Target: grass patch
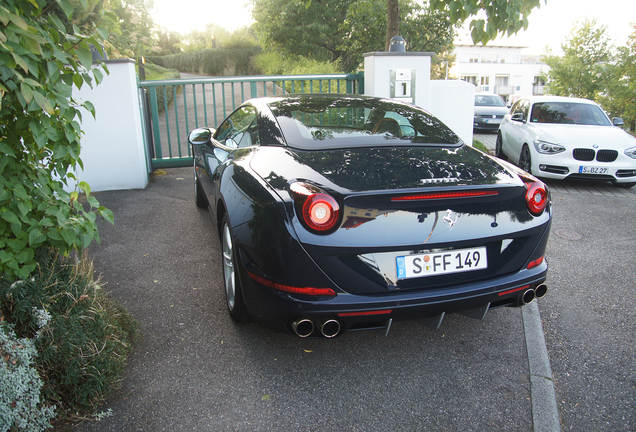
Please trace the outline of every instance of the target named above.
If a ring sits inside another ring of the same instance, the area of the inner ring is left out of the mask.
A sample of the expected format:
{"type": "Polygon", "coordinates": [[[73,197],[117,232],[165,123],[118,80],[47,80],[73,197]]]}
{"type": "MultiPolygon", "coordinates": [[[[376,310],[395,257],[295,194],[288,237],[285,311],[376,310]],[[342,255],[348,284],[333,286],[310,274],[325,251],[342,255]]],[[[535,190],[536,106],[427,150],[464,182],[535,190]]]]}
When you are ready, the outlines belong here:
{"type": "Polygon", "coordinates": [[[476,139],[474,139],[473,142],[473,147],[485,153],[486,153],[490,154],[489,150],[486,147],[482,142],[476,139]]]}

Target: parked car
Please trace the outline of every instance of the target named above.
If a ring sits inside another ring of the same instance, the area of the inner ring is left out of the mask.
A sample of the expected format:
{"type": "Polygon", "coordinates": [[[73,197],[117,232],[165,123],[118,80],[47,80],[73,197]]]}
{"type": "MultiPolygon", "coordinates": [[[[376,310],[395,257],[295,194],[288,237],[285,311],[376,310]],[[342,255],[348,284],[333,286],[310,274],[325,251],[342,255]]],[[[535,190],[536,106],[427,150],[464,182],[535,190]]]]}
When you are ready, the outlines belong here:
{"type": "Polygon", "coordinates": [[[496,156],[501,157],[508,157],[526,171],[540,177],[555,179],[571,179],[612,181],[616,186],[629,187],[636,185],[636,139],[618,127],[624,123],[619,117],[611,120],[598,104],[590,100],[573,98],[544,96],[520,99],[516,102],[500,126],[496,143],[496,156]]]}
{"type": "Polygon", "coordinates": [[[496,132],[505,115],[507,114],[509,110],[504,101],[499,95],[493,94],[475,94],[474,113],[474,123],[473,127],[475,132],[484,131],[496,132]]]}
{"type": "Polygon", "coordinates": [[[508,163],[475,150],[432,115],[409,104],[365,96],[301,95],[260,98],[245,102],[216,129],[198,128],[189,134],[194,156],[194,177],[196,205],[210,210],[221,241],[226,302],[230,317],[238,321],[252,320],[300,336],[334,337],[348,330],[379,329],[387,334],[393,320],[414,320],[437,329],[446,313],[458,312],[481,319],[488,309],[504,306],[520,306],[546,294],[547,264],[544,257],[552,215],[547,185],[508,163]]]}

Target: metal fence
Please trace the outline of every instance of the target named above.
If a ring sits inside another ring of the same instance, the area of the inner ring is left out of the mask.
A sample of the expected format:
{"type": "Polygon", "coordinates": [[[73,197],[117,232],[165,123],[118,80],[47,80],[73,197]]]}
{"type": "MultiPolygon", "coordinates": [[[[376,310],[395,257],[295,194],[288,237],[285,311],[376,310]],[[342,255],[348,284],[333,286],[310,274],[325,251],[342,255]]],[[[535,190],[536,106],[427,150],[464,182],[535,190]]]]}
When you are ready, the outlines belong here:
{"type": "Polygon", "coordinates": [[[363,73],[355,74],[306,75],[286,76],[266,76],[219,78],[176,79],[168,80],[142,81],[138,84],[143,96],[144,123],[146,127],[146,136],[153,169],[171,167],[188,166],[192,164],[191,150],[187,141],[187,134],[192,129],[205,126],[216,127],[245,100],[257,97],[298,93],[329,93],[364,94],[363,73]]]}

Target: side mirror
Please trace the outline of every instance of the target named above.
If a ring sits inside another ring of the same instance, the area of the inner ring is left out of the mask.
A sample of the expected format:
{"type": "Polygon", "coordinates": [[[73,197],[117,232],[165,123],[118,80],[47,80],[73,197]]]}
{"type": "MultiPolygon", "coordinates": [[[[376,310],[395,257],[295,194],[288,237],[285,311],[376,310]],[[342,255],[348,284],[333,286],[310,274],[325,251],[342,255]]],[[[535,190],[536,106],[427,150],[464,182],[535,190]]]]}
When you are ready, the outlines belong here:
{"type": "Polygon", "coordinates": [[[613,125],[616,126],[622,126],[624,125],[624,121],[620,118],[617,117],[613,118],[613,125]]]}
{"type": "Polygon", "coordinates": [[[511,120],[516,121],[521,121],[521,122],[525,121],[525,119],[523,113],[515,113],[511,115],[511,120]]]}
{"type": "Polygon", "coordinates": [[[210,128],[199,128],[190,132],[188,136],[188,142],[192,145],[198,145],[205,144],[210,142],[213,134],[214,134],[215,130],[210,128]]]}

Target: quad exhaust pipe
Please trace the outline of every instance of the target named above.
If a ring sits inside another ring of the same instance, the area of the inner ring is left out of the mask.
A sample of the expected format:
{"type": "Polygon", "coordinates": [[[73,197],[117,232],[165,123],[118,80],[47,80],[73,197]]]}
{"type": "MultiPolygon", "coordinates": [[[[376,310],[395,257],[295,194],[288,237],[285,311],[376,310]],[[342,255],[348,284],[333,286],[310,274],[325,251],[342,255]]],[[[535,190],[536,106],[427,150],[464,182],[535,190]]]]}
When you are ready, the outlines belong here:
{"type": "MultiPolygon", "coordinates": [[[[292,322],[291,325],[293,331],[298,337],[305,338],[310,336],[313,334],[316,327],[313,321],[307,318],[303,318],[292,322]]],[[[319,328],[320,328],[320,334],[327,338],[332,338],[337,336],[341,330],[341,325],[339,321],[335,319],[328,319],[323,321],[319,328]]]]}
{"type": "MultiPolygon", "coordinates": [[[[326,319],[317,327],[312,320],[307,318],[303,318],[295,321],[291,322],[291,326],[293,333],[299,337],[304,338],[310,337],[318,327],[321,335],[326,338],[333,338],[339,335],[342,329],[341,323],[336,319],[326,319]]],[[[528,304],[539,298],[543,298],[548,293],[548,288],[546,284],[539,284],[538,286],[525,290],[519,299],[519,306],[528,304]]],[[[488,309],[480,310],[481,319],[488,309]]],[[[440,327],[438,323],[435,328],[440,327]]],[[[442,313],[439,320],[441,322],[442,313]]],[[[472,313],[467,316],[473,316],[472,313]]],[[[388,332],[388,327],[386,331],[388,332]]]]}
{"type": "Polygon", "coordinates": [[[303,338],[309,337],[313,332],[314,330],[314,325],[312,321],[308,319],[303,319],[296,321],[292,322],[292,328],[295,334],[300,337],[303,338]]]}
{"type": "Polygon", "coordinates": [[[536,298],[542,298],[547,294],[548,290],[548,288],[546,284],[541,284],[535,288],[535,294],[536,298]]]}
{"type": "Polygon", "coordinates": [[[523,294],[520,299],[520,305],[525,305],[531,303],[536,298],[540,298],[544,297],[547,293],[548,289],[546,284],[540,284],[535,288],[526,290],[523,294]]]}
{"type": "Polygon", "coordinates": [[[324,337],[328,338],[332,338],[338,335],[340,331],[341,327],[338,321],[333,319],[329,319],[324,322],[321,327],[321,333],[324,337]]]}

